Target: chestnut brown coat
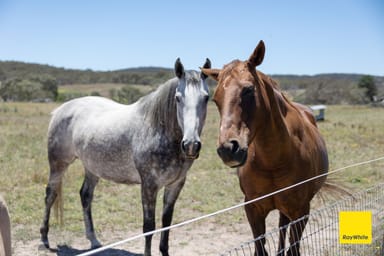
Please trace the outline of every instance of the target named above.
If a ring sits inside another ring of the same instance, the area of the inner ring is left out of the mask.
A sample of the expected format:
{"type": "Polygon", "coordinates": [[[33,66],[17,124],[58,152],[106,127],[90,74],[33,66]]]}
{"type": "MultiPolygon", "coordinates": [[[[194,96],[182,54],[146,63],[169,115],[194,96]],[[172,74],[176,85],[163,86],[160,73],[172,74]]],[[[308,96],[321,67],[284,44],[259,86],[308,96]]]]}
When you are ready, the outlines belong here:
{"type": "MultiPolygon", "coordinates": [[[[217,152],[225,164],[231,167],[238,167],[238,174],[241,188],[245,196],[245,202],[315,176],[326,173],[328,169],[328,157],[325,143],[319,132],[313,115],[308,107],[289,101],[279,89],[277,83],[269,77],[255,68],[263,62],[265,50],[264,41],[260,42],[247,61],[234,60],[220,69],[202,69],[202,72],[218,81],[217,87],[213,99],[217,106],[221,117],[217,152]]],[[[265,219],[270,211],[278,209],[280,213],[279,227],[284,227],[290,222],[308,214],[310,210],[310,201],[323,184],[327,177],[320,178],[251,204],[245,206],[246,213],[255,238],[265,233],[265,219]]],[[[290,241],[291,245],[286,255],[300,255],[299,244],[306,222],[304,220],[290,226],[290,241]]],[[[285,246],[286,229],[280,234],[278,255],[285,255],[285,246]]],[[[267,255],[264,246],[265,241],[256,244],[255,255],[267,255]]]]}

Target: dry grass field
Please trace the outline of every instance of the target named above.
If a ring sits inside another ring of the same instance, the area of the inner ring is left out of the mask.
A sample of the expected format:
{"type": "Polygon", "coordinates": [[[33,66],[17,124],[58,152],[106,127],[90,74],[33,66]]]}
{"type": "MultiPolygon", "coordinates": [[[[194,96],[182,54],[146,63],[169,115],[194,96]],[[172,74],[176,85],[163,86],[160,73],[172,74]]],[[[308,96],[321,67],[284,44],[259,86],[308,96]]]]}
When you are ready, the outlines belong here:
{"type": "MultiPolygon", "coordinates": [[[[48,175],[48,166],[46,152],[46,133],[51,111],[58,105],[54,103],[0,103],[0,192],[6,200],[10,210],[14,255],[35,255],[39,241],[39,228],[43,214],[45,187],[48,175]]],[[[242,202],[243,198],[234,170],[225,167],[217,156],[215,147],[218,128],[218,114],[213,103],[210,103],[207,119],[202,138],[203,147],[199,158],[189,172],[186,185],[176,205],[173,224],[242,202]]],[[[384,108],[373,108],[365,106],[328,106],[324,122],[319,122],[319,127],[327,142],[331,170],[351,164],[379,157],[384,155],[384,108]]],[[[93,210],[96,229],[102,243],[110,243],[141,232],[142,215],[139,186],[130,186],[118,185],[102,180],[96,188],[93,210]]],[[[242,208],[186,227],[171,233],[171,253],[178,255],[182,252],[189,251],[191,255],[199,255],[192,250],[204,249],[203,255],[213,255],[252,237],[242,208]]],[[[85,240],[79,193],[83,174],[81,163],[75,162],[67,172],[64,185],[65,223],[61,228],[53,218],[51,222],[51,230],[52,244],[59,243],[67,246],[82,249],[87,248],[89,243],[85,240]]],[[[344,184],[352,190],[358,190],[384,180],[384,161],[379,161],[374,163],[342,171],[332,177],[337,182],[344,184]]],[[[126,245],[125,250],[141,253],[143,244],[141,240],[138,244],[126,245]]],[[[161,196],[158,200],[158,226],[160,226],[161,196]]],[[[157,252],[158,242],[153,242],[153,252],[157,252]]],[[[74,249],[67,254],[56,255],[73,255],[79,252],[74,249]]],[[[115,255],[135,255],[125,253],[115,255]]]]}

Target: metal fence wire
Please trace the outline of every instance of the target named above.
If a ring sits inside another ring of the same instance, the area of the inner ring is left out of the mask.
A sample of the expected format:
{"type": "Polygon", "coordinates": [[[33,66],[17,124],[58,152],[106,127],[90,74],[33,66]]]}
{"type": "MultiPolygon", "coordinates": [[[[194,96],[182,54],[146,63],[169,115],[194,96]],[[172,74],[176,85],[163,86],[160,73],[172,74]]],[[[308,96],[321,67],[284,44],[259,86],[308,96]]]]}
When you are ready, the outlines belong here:
{"type": "MultiPolygon", "coordinates": [[[[315,255],[324,256],[365,256],[369,255],[376,256],[384,256],[384,182],[368,189],[345,197],[332,204],[316,210],[312,210],[310,214],[290,223],[288,226],[275,229],[255,239],[242,244],[221,254],[223,256],[237,256],[254,255],[255,244],[260,243],[265,239],[265,248],[269,255],[275,255],[284,252],[278,252],[278,246],[279,234],[282,228],[288,228],[294,223],[298,222],[304,218],[308,219],[300,244],[300,255],[317,256],[315,255]],[[339,211],[370,211],[372,215],[372,244],[340,244],[339,239],[339,211]]],[[[289,250],[289,244],[287,240],[285,251],[289,250]]],[[[287,232],[289,235],[289,228],[287,232]]]]}

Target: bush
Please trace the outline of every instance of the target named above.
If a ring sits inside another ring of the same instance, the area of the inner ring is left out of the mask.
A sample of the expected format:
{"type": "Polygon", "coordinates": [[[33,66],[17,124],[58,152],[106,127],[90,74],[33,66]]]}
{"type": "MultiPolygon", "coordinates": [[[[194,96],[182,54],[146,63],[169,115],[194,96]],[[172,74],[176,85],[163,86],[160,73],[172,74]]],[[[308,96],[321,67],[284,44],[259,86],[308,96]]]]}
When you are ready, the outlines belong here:
{"type": "Polygon", "coordinates": [[[365,94],[368,99],[372,102],[374,101],[374,97],[377,96],[377,89],[376,85],[372,76],[366,75],[360,78],[358,85],[360,89],[361,88],[365,89],[365,94]]]}
{"type": "Polygon", "coordinates": [[[62,102],[69,101],[69,100],[81,97],[88,96],[87,94],[78,92],[66,92],[64,93],[59,93],[57,99],[57,101],[62,102]]]}
{"type": "Polygon", "coordinates": [[[337,86],[331,82],[325,83],[321,82],[317,84],[313,84],[306,89],[302,101],[307,104],[359,104],[363,103],[363,92],[354,84],[346,84],[342,86],[337,86]]]}
{"type": "Polygon", "coordinates": [[[41,76],[39,77],[33,77],[25,79],[16,78],[8,80],[0,84],[0,97],[5,101],[52,101],[56,100],[58,93],[58,88],[56,80],[51,77],[47,76],[41,76]]]}
{"type": "Polygon", "coordinates": [[[126,104],[130,104],[136,101],[141,97],[144,95],[140,90],[131,86],[127,85],[118,90],[115,89],[111,90],[110,91],[110,98],[121,103],[126,104]]]}

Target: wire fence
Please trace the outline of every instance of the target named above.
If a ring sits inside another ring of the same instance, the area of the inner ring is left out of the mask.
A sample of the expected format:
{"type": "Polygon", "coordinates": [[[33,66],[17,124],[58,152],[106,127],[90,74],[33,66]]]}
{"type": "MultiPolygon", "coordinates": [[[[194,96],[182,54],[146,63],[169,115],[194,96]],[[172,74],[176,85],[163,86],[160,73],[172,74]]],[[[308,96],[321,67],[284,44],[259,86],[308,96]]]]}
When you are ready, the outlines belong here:
{"type": "MultiPolygon", "coordinates": [[[[279,235],[283,228],[291,227],[291,225],[304,219],[308,219],[300,244],[300,251],[301,255],[320,256],[348,256],[352,255],[357,256],[364,256],[368,255],[379,256],[384,256],[384,182],[371,188],[355,194],[347,196],[330,205],[317,210],[313,210],[310,214],[299,219],[285,227],[275,229],[253,240],[244,243],[221,254],[223,256],[239,256],[254,255],[255,245],[261,243],[265,240],[265,248],[269,255],[275,255],[283,252],[278,251],[279,235]],[[372,244],[341,244],[339,241],[339,211],[370,211],[372,214],[372,244]]],[[[287,240],[285,250],[289,250],[289,245],[287,240]]]]}
{"type": "MultiPolygon", "coordinates": [[[[316,210],[312,210],[310,214],[295,221],[298,222],[304,218],[308,219],[300,244],[300,252],[302,256],[307,255],[314,256],[318,255],[325,256],[337,256],[352,255],[356,256],[363,255],[384,256],[384,182],[372,188],[346,197],[328,206],[316,210]],[[368,245],[344,245],[339,243],[338,237],[339,211],[372,211],[372,244],[368,245]]],[[[384,160],[384,156],[381,157],[353,164],[330,171],[326,174],[319,175],[300,182],[265,195],[206,215],[201,216],[176,224],[133,236],[123,240],[80,254],[78,256],[85,256],[92,255],[110,248],[118,246],[146,236],[177,228],[219,215],[261,200],[324,176],[334,174],[350,168],[356,167],[384,160]]],[[[260,243],[265,239],[265,247],[269,255],[273,255],[278,253],[278,240],[281,229],[277,228],[264,234],[256,239],[243,243],[238,246],[220,254],[222,256],[230,256],[234,255],[239,256],[254,255],[255,244],[260,243]]],[[[289,244],[286,242],[285,250],[289,250],[289,244]]],[[[283,228],[288,228],[295,222],[291,222],[288,226],[283,228]]]]}

